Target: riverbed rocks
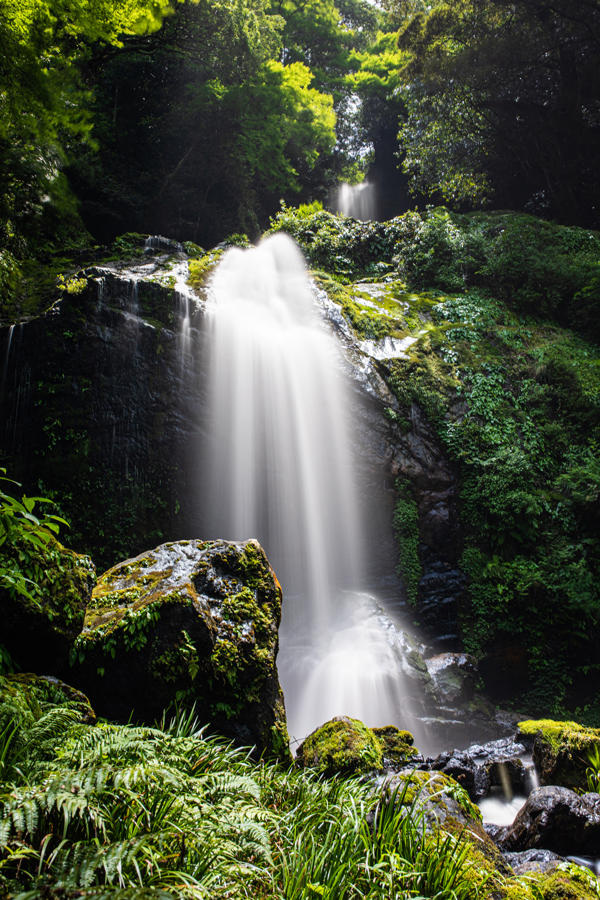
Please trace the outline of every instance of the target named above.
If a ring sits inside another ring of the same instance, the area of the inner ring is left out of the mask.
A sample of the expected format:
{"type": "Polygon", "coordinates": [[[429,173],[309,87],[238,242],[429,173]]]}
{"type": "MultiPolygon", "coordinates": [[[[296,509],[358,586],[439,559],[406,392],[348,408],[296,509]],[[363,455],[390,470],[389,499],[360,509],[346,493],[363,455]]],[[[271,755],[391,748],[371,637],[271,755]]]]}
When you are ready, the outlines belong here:
{"type": "Polygon", "coordinates": [[[511,825],[500,831],[495,840],[506,851],[519,851],[541,848],[553,851],[561,855],[584,854],[596,855],[600,847],[600,795],[592,793],[580,795],[566,788],[558,786],[544,786],[533,791],[511,825]]]}
{"type": "Polygon", "coordinates": [[[522,757],[526,755],[526,747],[512,738],[503,738],[483,744],[474,744],[464,750],[456,750],[443,752],[434,759],[428,761],[421,767],[441,772],[454,778],[468,793],[472,800],[476,801],[486,796],[494,786],[504,787],[507,792],[519,793],[528,791],[531,785],[531,767],[524,764],[522,757]]]}
{"type": "Polygon", "coordinates": [[[132,718],[151,723],[174,701],[194,706],[198,718],[239,744],[254,746],[257,752],[289,758],[283,699],[276,668],[281,600],[281,588],[260,545],[254,540],[239,542],[190,540],[168,543],[119,564],[100,577],[87,610],[84,628],[76,644],[76,681],[87,690],[101,715],[122,721],[132,718]]]}
{"type": "Polygon", "coordinates": [[[17,667],[25,671],[48,672],[63,675],[67,672],[71,648],[83,625],[85,610],[95,582],[95,568],[90,558],[66,548],[52,536],[34,543],[18,539],[14,542],[5,542],[0,551],[0,566],[10,570],[17,565],[26,579],[27,595],[0,586],[0,641],[17,667]]]}
{"type": "Polygon", "coordinates": [[[560,785],[573,788],[581,789],[586,787],[586,770],[590,765],[590,754],[600,753],[600,729],[583,726],[573,722],[546,720],[527,720],[519,723],[519,738],[532,748],[533,758],[542,785],[560,785]]]}

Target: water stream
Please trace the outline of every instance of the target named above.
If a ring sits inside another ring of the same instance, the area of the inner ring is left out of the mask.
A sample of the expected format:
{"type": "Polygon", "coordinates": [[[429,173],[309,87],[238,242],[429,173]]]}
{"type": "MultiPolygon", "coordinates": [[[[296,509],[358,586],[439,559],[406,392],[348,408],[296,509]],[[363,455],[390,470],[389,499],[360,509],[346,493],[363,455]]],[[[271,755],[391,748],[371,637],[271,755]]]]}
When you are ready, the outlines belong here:
{"type": "Polygon", "coordinates": [[[366,180],[358,184],[351,185],[347,183],[341,184],[335,193],[333,205],[335,211],[362,221],[367,221],[375,219],[377,214],[376,186],[366,180]]]}
{"type": "Polygon", "coordinates": [[[402,663],[399,645],[375,599],[365,592],[363,519],[356,482],[350,390],[338,344],[318,310],[302,256],[289,237],[277,234],[251,250],[230,249],[219,264],[209,290],[209,433],[204,494],[208,507],[208,537],[256,538],[263,544],[282,584],[285,599],[278,666],[286,701],[290,737],[300,739],[334,714],[351,714],[374,726],[395,723],[407,727],[408,710],[402,687],[402,663]]]}

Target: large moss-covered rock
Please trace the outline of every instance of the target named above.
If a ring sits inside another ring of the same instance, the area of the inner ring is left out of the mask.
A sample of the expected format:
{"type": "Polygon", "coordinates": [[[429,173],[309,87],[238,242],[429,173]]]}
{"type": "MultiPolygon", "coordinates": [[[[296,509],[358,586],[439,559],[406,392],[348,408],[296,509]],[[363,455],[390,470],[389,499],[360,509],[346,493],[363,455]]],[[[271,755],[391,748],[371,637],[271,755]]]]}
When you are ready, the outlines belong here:
{"type": "Polygon", "coordinates": [[[198,717],[241,744],[286,757],[289,753],[283,701],[276,668],[282,591],[262,549],[256,541],[237,543],[193,540],[165,544],[115,566],[99,578],[87,611],[84,629],[76,644],[78,677],[102,715],[124,721],[131,717],[150,722],[175,700],[195,705],[198,717]]]}
{"type": "Polygon", "coordinates": [[[549,720],[531,720],[519,722],[519,734],[524,740],[533,741],[533,759],[542,785],[557,785],[579,789],[586,787],[586,770],[590,764],[588,756],[595,751],[600,752],[600,729],[591,728],[572,722],[565,722],[549,720]]]}
{"type": "Polygon", "coordinates": [[[500,893],[491,895],[494,899],[500,897],[504,900],[598,900],[600,896],[600,882],[590,871],[575,864],[564,861],[558,864],[552,871],[541,873],[532,871],[511,879],[504,884],[500,893]]]}
{"type": "Polygon", "coordinates": [[[95,568],[90,558],[65,548],[59,541],[51,537],[35,546],[30,541],[1,547],[0,564],[9,569],[16,565],[28,580],[29,597],[0,587],[0,641],[18,667],[25,670],[63,675],[67,671],[70,650],[83,625],[86,606],[90,599],[95,580],[95,568]]]}
{"type": "Polygon", "coordinates": [[[344,774],[357,774],[380,769],[383,763],[382,745],[372,730],[358,720],[343,716],[339,716],[332,719],[310,734],[298,748],[296,760],[299,766],[314,768],[325,775],[344,774]]]}

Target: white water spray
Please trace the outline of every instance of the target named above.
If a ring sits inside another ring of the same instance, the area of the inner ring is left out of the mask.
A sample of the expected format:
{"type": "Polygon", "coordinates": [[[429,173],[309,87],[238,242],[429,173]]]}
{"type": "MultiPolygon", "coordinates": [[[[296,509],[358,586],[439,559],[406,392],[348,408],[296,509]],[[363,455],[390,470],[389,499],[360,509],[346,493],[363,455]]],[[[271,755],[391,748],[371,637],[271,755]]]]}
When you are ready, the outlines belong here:
{"type": "Polygon", "coordinates": [[[335,197],[335,211],[362,221],[374,220],[376,214],[376,189],[374,185],[366,180],[358,184],[352,185],[345,183],[341,184],[337,190],[335,197]]]}
{"type": "Polygon", "coordinates": [[[317,310],[301,254],[289,236],[277,235],[248,251],[233,249],[225,253],[210,287],[209,447],[205,493],[209,512],[209,536],[233,539],[259,538],[283,585],[284,609],[278,666],[285,695],[290,735],[297,740],[335,714],[351,714],[373,726],[394,723],[403,718],[400,663],[371,598],[361,593],[363,544],[352,447],[351,408],[338,345],[317,310]]]}

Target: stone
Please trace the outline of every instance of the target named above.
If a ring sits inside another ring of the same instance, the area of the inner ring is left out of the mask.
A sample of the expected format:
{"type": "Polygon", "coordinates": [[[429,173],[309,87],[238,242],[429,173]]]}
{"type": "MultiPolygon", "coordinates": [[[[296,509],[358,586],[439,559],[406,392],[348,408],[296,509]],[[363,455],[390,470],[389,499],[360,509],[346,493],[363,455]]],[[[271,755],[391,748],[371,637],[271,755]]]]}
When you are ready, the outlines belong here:
{"type": "Polygon", "coordinates": [[[39,573],[28,597],[0,588],[1,641],[16,666],[22,670],[65,675],[69,670],[69,658],[72,647],[83,625],[85,610],[95,582],[95,568],[90,558],[66,548],[52,536],[48,541],[36,547],[29,544],[10,546],[6,544],[1,548],[0,558],[18,559],[25,576],[32,570],[39,573]]]}
{"type": "Polygon", "coordinates": [[[455,750],[440,754],[435,759],[427,761],[422,767],[442,772],[454,778],[468,793],[472,800],[476,801],[487,795],[493,786],[509,787],[515,793],[527,792],[531,786],[532,770],[525,766],[521,758],[526,752],[526,747],[510,738],[502,738],[485,744],[474,744],[464,750],[455,750]]]}
{"type": "Polygon", "coordinates": [[[120,721],[137,720],[152,722],[174,702],[194,705],[198,719],[241,745],[254,746],[256,752],[290,759],[284,705],[276,667],[282,590],[259,543],[253,540],[242,542],[192,540],[168,543],[119,564],[100,577],[87,610],[84,628],[76,644],[78,682],[86,688],[101,715],[120,721]]]}
{"type": "Polygon", "coordinates": [[[474,698],[477,673],[477,666],[474,658],[468,654],[457,652],[445,652],[426,659],[427,669],[434,683],[434,688],[438,702],[444,706],[462,705],[474,698]]]}
{"type": "Polygon", "coordinates": [[[408,764],[415,764],[423,760],[414,744],[414,737],[409,731],[400,729],[392,725],[371,729],[381,744],[383,753],[383,765],[387,770],[401,768],[408,764]]]}
{"type": "Polygon", "coordinates": [[[517,876],[529,872],[547,872],[553,870],[564,859],[553,851],[542,849],[531,849],[526,851],[514,852],[508,852],[504,854],[504,858],[517,876]]]}
{"type": "Polygon", "coordinates": [[[438,772],[413,771],[390,775],[383,782],[388,796],[395,793],[402,803],[406,804],[417,821],[421,820],[426,831],[436,839],[448,834],[460,841],[460,847],[465,850],[469,876],[473,883],[473,896],[502,896],[486,893],[491,889],[500,888],[505,878],[512,874],[499,849],[486,832],[481,822],[481,812],[470,799],[466,791],[451,776],[438,772]],[[482,880],[487,881],[485,893],[477,893],[482,880]]]}
{"type": "Polygon", "coordinates": [[[532,746],[533,758],[542,785],[559,785],[583,790],[587,785],[586,770],[590,764],[589,757],[591,753],[600,752],[600,729],[587,727],[573,722],[565,722],[549,720],[531,720],[519,722],[519,738],[532,746]]]}
{"type": "Polygon", "coordinates": [[[327,776],[357,774],[381,769],[383,764],[383,752],[381,743],[373,731],[358,720],[343,716],[338,716],[330,720],[311,733],[298,748],[296,758],[297,765],[303,768],[313,768],[327,776]]]}
{"type": "Polygon", "coordinates": [[[545,786],[533,791],[511,825],[501,831],[496,839],[503,850],[518,851],[541,848],[553,851],[561,855],[582,854],[596,855],[600,846],[600,794],[590,794],[579,795],[567,788],[556,786],[545,786]]]}
{"type": "Polygon", "coordinates": [[[82,723],[93,724],[96,720],[96,715],[87,696],[77,689],[53,676],[42,676],[32,673],[16,673],[0,677],[0,734],[9,720],[18,725],[28,725],[41,718],[47,705],[64,707],[73,711],[82,723]]]}

